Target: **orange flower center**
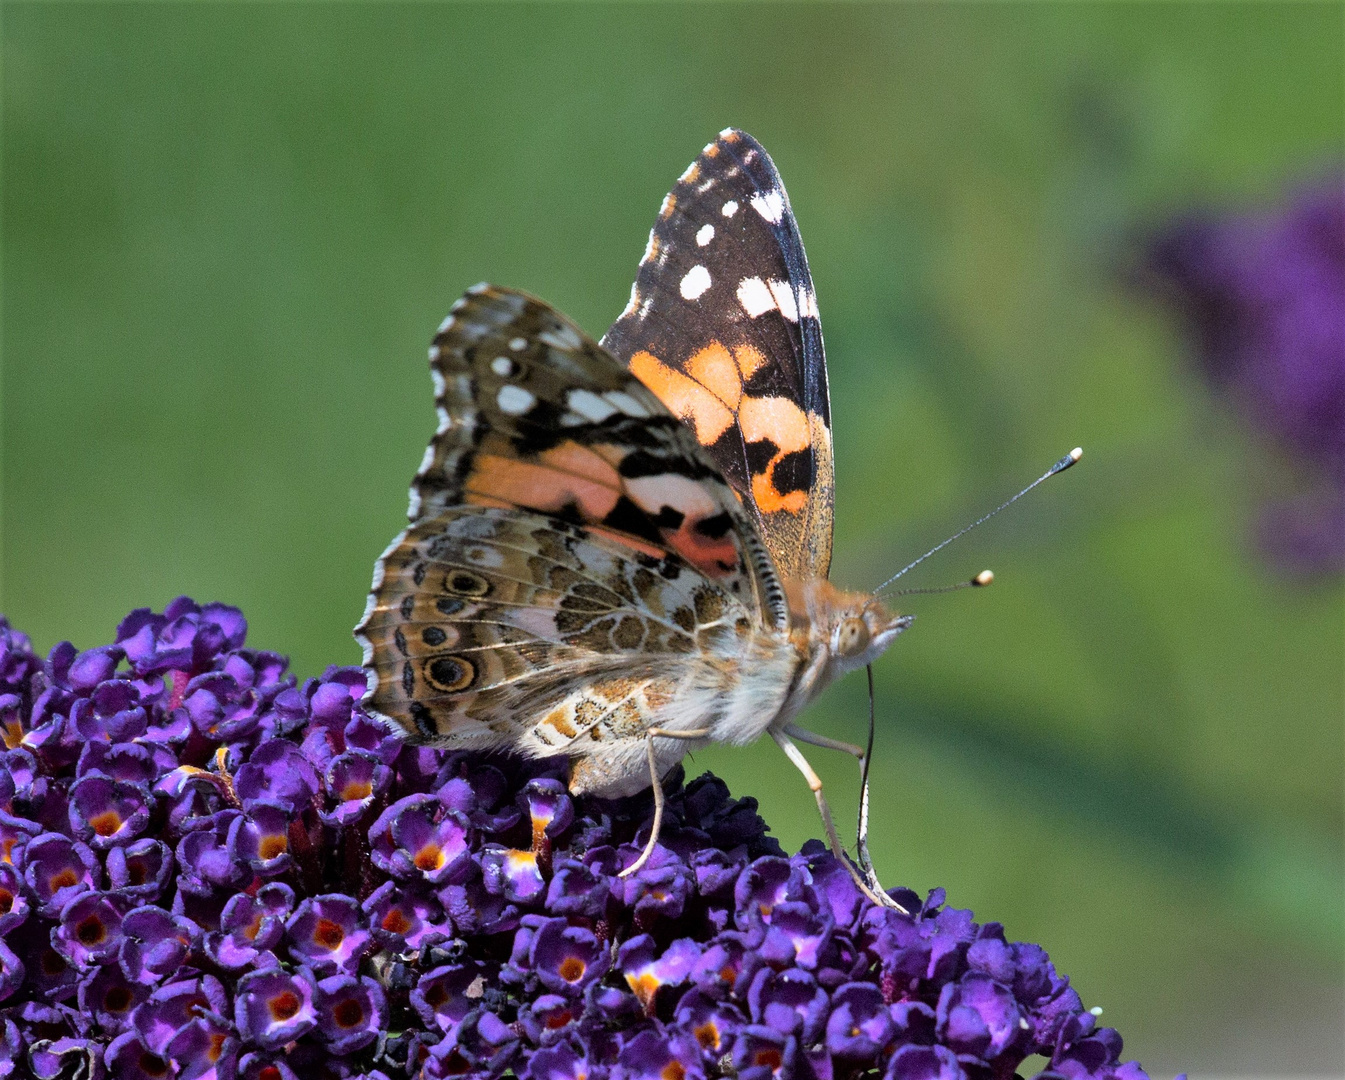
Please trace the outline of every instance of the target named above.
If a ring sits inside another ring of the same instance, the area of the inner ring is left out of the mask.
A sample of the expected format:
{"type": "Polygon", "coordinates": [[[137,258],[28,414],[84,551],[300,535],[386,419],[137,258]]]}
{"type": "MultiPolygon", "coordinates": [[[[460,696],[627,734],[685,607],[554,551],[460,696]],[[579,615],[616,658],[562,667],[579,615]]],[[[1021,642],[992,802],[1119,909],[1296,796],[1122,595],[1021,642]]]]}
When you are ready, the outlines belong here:
{"type": "Polygon", "coordinates": [[[95,945],[103,941],[106,936],[106,929],[100,918],[95,915],[90,915],[77,924],[76,935],[81,943],[87,946],[95,945]]]}
{"type": "Polygon", "coordinates": [[[414,865],[423,871],[432,872],[443,866],[445,859],[444,853],[438,844],[431,842],[423,847],[414,857],[414,865]]]}
{"type": "Polygon", "coordinates": [[[292,991],[287,990],[280,993],[268,1001],[268,1008],[274,1020],[278,1022],[284,1022],[296,1015],[302,1004],[300,997],[292,991]]]}
{"type": "Polygon", "coordinates": [[[329,919],[321,918],[317,923],[313,936],[315,942],[330,950],[338,948],[344,940],[344,931],[339,924],[329,919]]]}
{"type": "Polygon", "coordinates": [[[711,1020],[694,1028],[693,1033],[699,1044],[704,1048],[710,1050],[718,1050],[720,1043],[720,1038],[717,1025],[711,1020]]]}
{"type": "Polygon", "coordinates": [[[283,834],[274,834],[263,837],[259,844],[259,854],[265,860],[272,860],[287,851],[288,844],[287,837],[283,834]]]}
{"type": "Polygon", "coordinates": [[[350,780],[340,790],[340,798],[345,801],[360,800],[368,797],[372,792],[372,784],[366,780],[350,780]]]}
{"type": "Polygon", "coordinates": [[[109,810],[90,819],[89,823],[97,835],[105,837],[115,834],[122,826],[123,820],[118,812],[114,810],[109,810]]]}
{"type": "Polygon", "coordinates": [[[393,907],[383,918],[381,924],[382,928],[394,934],[403,934],[412,928],[412,923],[399,908],[393,907]]]}
{"type": "Polygon", "coordinates": [[[586,964],[577,957],[568,957],[561,964],[559,968],[559,975],[568,982],[574,983],[582,978],[586,970],[586,964]]]}
{"type": "Polygon", "coordinates": [[[346,999],[338,1004],[334,1009],[332,1014],[337,1025],[344,1029],[349,1029],[357,1027],[363,1023],[365,1014],[362,1005],[355,999],[346,999]]]}
{"type": "Polygon", "coordinates": [[[53,894],[62,888],[72,886],[78,883],[79,879],[74,870],[70,868],[64,868],[49,878],[49,888],[53,894]]]}

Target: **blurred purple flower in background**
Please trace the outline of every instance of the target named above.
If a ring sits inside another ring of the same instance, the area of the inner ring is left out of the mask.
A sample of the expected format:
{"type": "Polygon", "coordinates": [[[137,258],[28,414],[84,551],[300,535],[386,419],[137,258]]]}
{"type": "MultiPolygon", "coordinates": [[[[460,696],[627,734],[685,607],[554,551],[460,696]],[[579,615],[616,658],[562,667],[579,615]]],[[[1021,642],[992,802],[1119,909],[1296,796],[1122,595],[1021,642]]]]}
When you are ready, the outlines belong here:
{"type": "Polygon", "coordinates": [[[785,857],[748,799],[734,800],[715,777],[671,783],[660,847],[637,876],[616,877],[641,851],[652,809],[649,794],[615,802],[570,799],[559,764],[411,747],[362,711],[362,673],[336,667],[299,687],[280,656],[243,648],[246,625],[238,610],[181,599],[161,615],[137,610],[123,622],[115,645],[83,652],[58,644],[44,664],[0,618],[0,1017],[0,1076],[227,1079],[517,1077],[527,1080],[661,1080],[883,1077],[887,1080],[1009,1080],[1029,1054],[1045,1056],[1050,1080],[1145,1080],[1137,1064],[1122,1064],[1120,1035],[1102,1028],[1038,946],[1006,942],[1002,927],[905,891],[897,895],[913,916],[873,907],[818,842],[785,857]]]}
{"type": "Polygon", "coordinates": [[[1294,479],[1305,489],[1291,495],[1274,495],[1266,501],[1259,529],[1259,544],[1275,564],[1289,572],[1318,573],[1345,569],[1345,176],[1337,174],[1318,184],[1297,190],[1282,206],[1258,213],[1196,213],[1177,219],[1151,238],[1142,270],[1143,283],[1183,319],[1205,378],[1226,395],[1256,431],[1291,454],[1305,475],[1294,479]]]}

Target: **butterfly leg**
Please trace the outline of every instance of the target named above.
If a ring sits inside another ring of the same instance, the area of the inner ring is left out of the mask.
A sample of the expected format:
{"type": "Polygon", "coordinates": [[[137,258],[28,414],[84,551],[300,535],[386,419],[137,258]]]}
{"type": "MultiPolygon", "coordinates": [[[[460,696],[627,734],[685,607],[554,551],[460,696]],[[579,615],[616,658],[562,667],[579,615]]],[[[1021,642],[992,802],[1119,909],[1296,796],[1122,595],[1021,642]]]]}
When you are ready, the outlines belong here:
{"type": "Polygon", "coordinates": [[[866,763],[866,751],[857,745],[821,736],[791,724],[782,727],[785,733],[800,741],[823,748],[849,753],[859,761],[861,773],[861,794],[857,846],[859,864],[871,889],[875,892],[886,896],[886,892],[880,884],[867,848],[867,836],[869,796],[866,763]]]}
{"type": "MultiPolygon", "coordinates": [[[[861,875],[840,845],[830,810],[822,791],[822,782],[798,748],[790,738],[789,734],[797,735],[802,731],[789,724],[785,730],[774,728],[769,729],[772,736],[790,760],[804,776],[815,796],[833,855],[847,868],[856,884],[864,895],[877,905],[905,911],[880,889],[874,889],[861,875]]],[[[819,742],[823,737],[813,735],[810,731],[804,741],[828,748],[841,749],[848,745],[829,740],[819,742]]]]}
{"type": "Polygon", "coordinates": [[[618,877],[626,877],[635,874],[651,857],[659,836],[665,799],[654,750],[654,737],[660,737],[691,740],[709,737],[710,729],[695,729],[683,731],[660,728],[650,728],[646,734],[646,750],[650,768],[651,782],[654,800],[654,815],[651,827],[651,835],[639,858],[630,866],[619,873],[618,877]]]}

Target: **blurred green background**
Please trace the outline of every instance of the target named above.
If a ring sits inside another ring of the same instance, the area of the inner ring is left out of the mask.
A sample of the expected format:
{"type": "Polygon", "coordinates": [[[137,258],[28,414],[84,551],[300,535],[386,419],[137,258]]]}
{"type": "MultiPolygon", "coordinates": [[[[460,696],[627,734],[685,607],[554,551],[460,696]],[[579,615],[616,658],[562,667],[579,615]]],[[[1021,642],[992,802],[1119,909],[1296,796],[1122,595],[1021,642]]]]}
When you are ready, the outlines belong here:
{"type": "MultiPolygon", "coordinates": [[[[1278,465],[1194,377],[1173,326],[1117,282],[1127,236],[1194,202],[1254,206],[1339,155],[1345,120],[1345,9],[1338,4],[762,6],[94,5],[5,3],[3,17],[3,609],[38,645],[105,643],[124,612],[187,593],[244,607],[254,645],[289,652],[301,677],[359,657],[349,631],[361,612],[374,558],[403,523],[407,483],[434,426],[425,345],[456,295],[482,278],[542,295],[598,336],[622,308],[657,205],[677,175],[720,127],[740,125],[764,141],[783,173],[808,247],[829,346],[838,477],[835,581],[869,586],[1082,443],[1084,464],[919,570],[912,584],[945,584],[991,565],[1000,579],[989,592],[911,599],[921,620],[879,664],[875,853],[888,884],[948,888],[951,901],[1045,946],[1151,1073],[1342,1073],[1342,730],[1345,654],[1340,581],[1286,582],[1264,566],[1246,538],[1258,491],[1278,465]]],[[[787,847],[819,832],[811,797],[773,745],[697,756],[761,807],[787,847]]],[[[828,693],[808,721],[831,736],[863,737],[863,677],[828,693]]],[[[844,817],[855,807],[852,762],[813,754],[844,817]]]]}

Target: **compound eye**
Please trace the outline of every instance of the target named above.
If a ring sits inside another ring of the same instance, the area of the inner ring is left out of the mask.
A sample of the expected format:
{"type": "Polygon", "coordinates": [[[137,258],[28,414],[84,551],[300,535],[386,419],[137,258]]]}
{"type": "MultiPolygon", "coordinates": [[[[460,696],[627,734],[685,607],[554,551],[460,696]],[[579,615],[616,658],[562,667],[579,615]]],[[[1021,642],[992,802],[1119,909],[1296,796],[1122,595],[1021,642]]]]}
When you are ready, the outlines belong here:
{"type": "Polygon", "coordinates": [[[870,637],[868,629],[864,621],[859,618],[848,618],[840,624],[837,635],[837,648],[840,655],[846,657],[850,657],[862,652],[868,646],[870,637]]]}

